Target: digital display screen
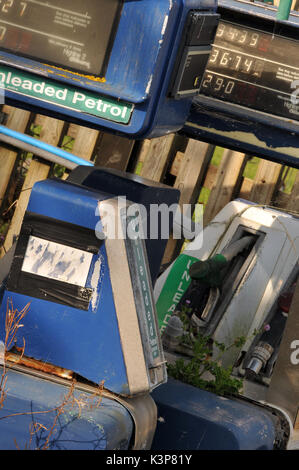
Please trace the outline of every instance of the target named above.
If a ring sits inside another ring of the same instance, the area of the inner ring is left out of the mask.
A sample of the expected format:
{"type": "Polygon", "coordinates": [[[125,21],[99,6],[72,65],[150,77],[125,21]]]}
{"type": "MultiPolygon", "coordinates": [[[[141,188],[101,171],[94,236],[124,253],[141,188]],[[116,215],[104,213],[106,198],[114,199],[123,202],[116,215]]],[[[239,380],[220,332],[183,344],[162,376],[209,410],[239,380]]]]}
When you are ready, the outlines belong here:
{"type": "Polygon", "coordinates": [[[49,0],[45,1],[31,0],[0,0],[0,48],[19,55],[39,60],[40,62],[54,65],[94,75],[103,75],[112,46],[113,40],[121,5],[121,0],[49,0]]]}
{"type": "Polygon", "coordinates": [[[200,93],[215,98],[268,113],[292,119],[299,120],[299,104],[295,94],[299,86],[299,82],[295,83],[299,78],[299,41],[294,40],[220,20],[213,46],[201,86],[200,93]]]}

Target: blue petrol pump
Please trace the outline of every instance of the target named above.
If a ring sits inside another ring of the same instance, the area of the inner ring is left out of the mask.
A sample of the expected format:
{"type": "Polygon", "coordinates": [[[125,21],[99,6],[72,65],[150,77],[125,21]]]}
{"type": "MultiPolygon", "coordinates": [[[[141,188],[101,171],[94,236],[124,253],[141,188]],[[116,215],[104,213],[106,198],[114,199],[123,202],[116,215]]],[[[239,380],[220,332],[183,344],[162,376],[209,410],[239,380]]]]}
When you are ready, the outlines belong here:
{"type": "MultiPolygon", "coordinates": [[[[269,449],[286,447],[292,426],[290,418],[281,410],[249,399],[227,400],[178,382],[167,381],[165,358],[160,336],[152,284],[156,281],[165,245],[141,237],[142,222],[136,204],[175,203],[179,198],[178,191],[136,177],[101,169],[79,166],[81,162],[48,146],[41,150],[65,161],[71,159],[74,170],[67,181],[48,180],[34,185],[17,243],[1,262],[1,341],[5,341],[5,316],[8,307],[21,311],[30,306],[8,357],[7,394],[1,415],[18,414],[17,420],[1,419],[1,449],[14,448],[14,438],[22,448],[28,441],[28,427],[37,422],[49,428],[63,396],[68,393],[72,377],[76,379],[73,404],[83,403],[78,414],[73,406],[65,412],[49,444],[50,448],[110,449],[181,448],[197,448],[201,441],[206,448],[227,448],[269,449]],[[103,381],[100,407],[88,407],[81,396],[91,397],[103,381]],[[157,422],[157,412],[164,412],[177,433],[157,422]],[[110,226],[118,229],[118,237],[111,237],[110,226]],[[18,355],[26,340],[22,365],[18,355]],[[178,437],[184,426],[184,442],[178,437]],[[127,201],[119,201],[118,196],[127,196],[127,201]],[[205,428],[206,440],[200,438],[205,428]],[[35,412],[41,413],[35,422],[35,412]]],[[[277,23],[273,9],[240,2],[220,2],[193,0],[130,1],[104,0],[46,2],[7,0],[0,4],[0,76],[8,104],[134,139],[150,138],[178,131],[198,139],[212,142],[297,166],[298,136],[298,105],[293,101],[292,86],[298,78],[298,16],[277,23]],[[291,60],[282,52],[286,46],[290,52],[291,60]]],[[[16,145],[23,137],[0,126],[0,139],[16,145]]],[[[36,141],[27,138],[24,144],[36,148],[36,141]]],[[[40,437],[41,446],[47,439],[45,431],[40,437]]]]}
{"type": "Polygon", "coordinates": [[[259,155],[267,159],[298,168],[299,116],[298,83],[298,39],[299,17],[298,12],[293,11],[287,20],[277,21],[277,9],[269,5],[224,0],[219,3],[218,11],[221,17],[213,47],[201,86],[199,95],[194,99],[191,112],[184,127],[184,132],[188,135],[212,142],[235,150],[259,155]]]}
{"type": "Polygon", "coordinates": [[[0,35],[1,39],[0,71],[6,94],[7,101],[19,106],[86,125],[136,138],[152,137],[179,130],[187,118],[193,96],[198,92],[217,24],[216,4],[215,0],[153,1],[142,0],[132,1],[109,0],[98,2],[91,0],[83,4],[79,1],[71,2],[65,0],[58,7],[56,2],[29,2],[24,5],[18,1],[6,2],[1,11],[0,35]]]}

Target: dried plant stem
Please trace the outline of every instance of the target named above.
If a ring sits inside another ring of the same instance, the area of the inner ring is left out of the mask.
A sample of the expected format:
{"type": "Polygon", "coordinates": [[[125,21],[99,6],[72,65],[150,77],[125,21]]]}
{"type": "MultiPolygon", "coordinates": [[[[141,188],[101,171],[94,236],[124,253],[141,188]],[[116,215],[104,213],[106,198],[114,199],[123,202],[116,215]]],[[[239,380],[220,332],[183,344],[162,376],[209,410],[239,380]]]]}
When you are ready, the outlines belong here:
{"type": "Polygon", "coordinates": [[[57,412],[52,425],[50,429],[46,440],[44,444],[40,450],[44,450],[48,449],[50,439],[54,432],[57,425],[57,422],[61,414],[65,413],[65,408],[71,400],[73,403],[73,397],[75,385],[75,381],[73,381],[71,385],[70,389],[68,393],[57,410],[57,412]]]}
{"type": "MultiPolygon", "coordinates": [[[[0,417],[1,420],[13,417],[28,415],[32,416],[53,413],[57,413],[50,428],[39,422],[31,422],[29,429],[30,438],[26,448],[31,448],[33,437],[39,432],[44,431],[48,432],[45,442],[38,450],[45,450],[49,448],[51,438],[56,430],[59,417],[66,412],[67,407],[71,410],[74,406],[78,406],[78,418],[81,417],[82,407],[92,410],[99,407],[102,401],[104,385],[104,381],[100,383],[98,387],[93,394],[89,395],[82,393],[77,399],[74,395],[76,381],[73,379],[69,391],[58,406],[48,410],[13,413],[0,417]]],[[[16,336],[19,328],[23,327],[22,321],[29,310],[30,304],[28,304],[20,311],[14,309],[11,300],[8,300],[5,321],[5,337],[3,351],[3,368],[0,380],[0,409],[2,408],[6,395],[7,372],[6,361],[7,352],[16,344],[16,336]]],[[[23,347],[21,348],[21,358],[23,357],[25,348],[25,340],[23,337],[23,347]]],[[[19,449],[17,442],[15,441],[16,448],[19,449]]]]}
{"type": "MultiPolygon", "coordinates": [[[[17,333],[19,328],[23,326],[21,323],[23,319],[29,310],[30,304],[27,304],[20,312],[13,308],[12,302],[8,299],[7,305],[5,321],[5,335],[3,357],[3,367],[0,382],[0,410],[3,406],[6,395],[7,372],[6,365],[6,355],[9,350],[15,342],[17,333]]],[[[25,341],[23,337],[23,344],[21,356],[23,356],[25,348],[25,341]]]]}

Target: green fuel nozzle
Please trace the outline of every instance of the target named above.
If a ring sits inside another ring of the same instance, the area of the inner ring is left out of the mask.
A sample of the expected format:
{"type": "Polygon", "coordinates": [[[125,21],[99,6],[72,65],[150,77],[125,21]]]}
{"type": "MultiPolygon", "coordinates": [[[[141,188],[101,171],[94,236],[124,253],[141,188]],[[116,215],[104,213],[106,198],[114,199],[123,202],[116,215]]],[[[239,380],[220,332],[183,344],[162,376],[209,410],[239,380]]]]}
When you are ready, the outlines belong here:
{"type": "Polygon", "coordinates": [[[221,254],[217,254],[214,256],[204,261],[199,260],[190,266],[189,273],[191,278],[194,279],[199,280],[211,287],[215,287],[219,286],[222,282],[223,278],[223,270],[228,264],[226,257],[221,254]]]}

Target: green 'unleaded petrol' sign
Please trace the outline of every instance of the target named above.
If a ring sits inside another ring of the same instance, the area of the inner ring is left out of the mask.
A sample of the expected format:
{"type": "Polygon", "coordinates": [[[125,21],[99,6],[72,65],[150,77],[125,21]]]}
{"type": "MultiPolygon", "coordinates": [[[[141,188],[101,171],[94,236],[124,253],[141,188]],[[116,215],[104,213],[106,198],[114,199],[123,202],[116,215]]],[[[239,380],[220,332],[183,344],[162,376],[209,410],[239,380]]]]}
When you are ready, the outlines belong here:
{"type": "Polygon", "coordinates": [[[95,93],[69,86],[65,86],[54,81],[15,69],[4,66],[0,66],[0,84],[5,90],[10,91],[37,99],[41,101],[59,105],[72,110],[93,115],[111,121],[124,124],[128,124],[130,120],[133,109],[133,105],[128,103],[121,102],[101,96],[95,93]]]}

